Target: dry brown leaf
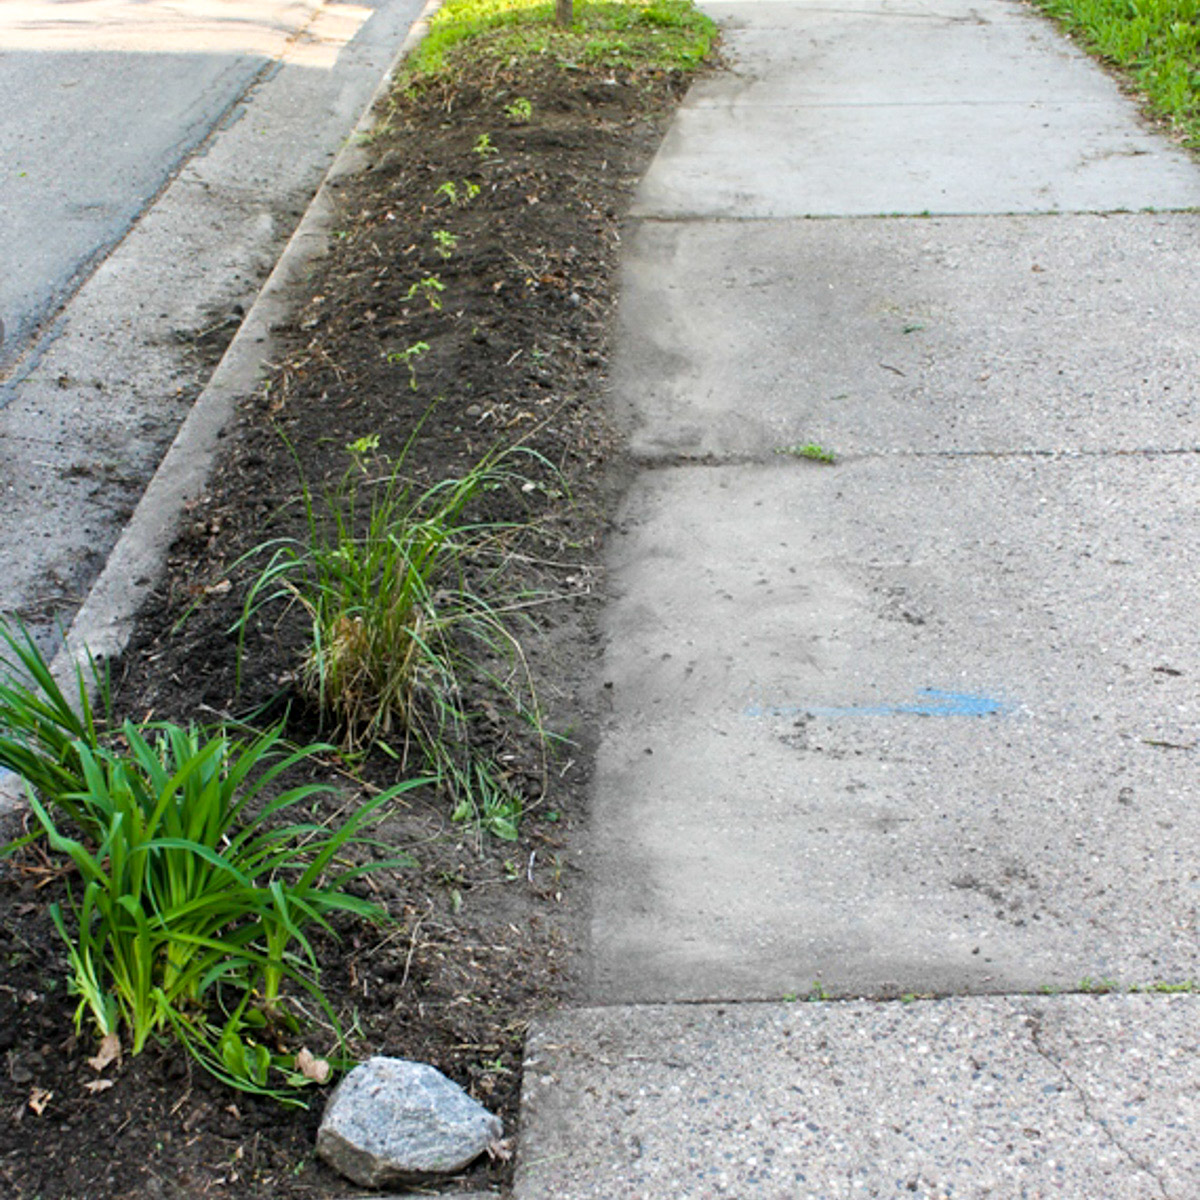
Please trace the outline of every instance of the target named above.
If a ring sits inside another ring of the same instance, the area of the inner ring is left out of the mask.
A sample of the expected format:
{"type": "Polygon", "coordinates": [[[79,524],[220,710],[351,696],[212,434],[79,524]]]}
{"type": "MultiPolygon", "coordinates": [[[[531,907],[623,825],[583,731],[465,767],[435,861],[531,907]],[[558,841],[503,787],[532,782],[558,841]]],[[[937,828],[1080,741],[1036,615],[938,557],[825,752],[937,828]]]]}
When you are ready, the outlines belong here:
{"type": "Polygon", "coordinates": [[[28,1105],[40,1118],[53,1096],[52,1092],[43,1088],[35,1087],[31,1093],[28,1101],[28,1105]]]}
{"type": "Polygon", "coordinates": [[[97,1079],[83,1084],[84,1089],[94,1094],[102,1092],[109,1089],[114,1086],[114,1081],[110,1079],[97,1079]]]}
{"type": "Polygon", "coordinates": [[[97,1072],[102,1072],[108,1065],[121,1059],[121,1043],[118,1035],[114,1033],[109,1033],[102,1038],[97,1054],[93,1057],[87,1059],[87,1063],[97,1072]]]}
{"type": "Polygon", "coordinates": [[[303,1048],[297,1053],[295,1063],[296,1067],[306,1078],[319,1084],[324,1084],[329,1080],[331,1069],[328,1061],[315,1057],[307,1048],[303,1048]]]}

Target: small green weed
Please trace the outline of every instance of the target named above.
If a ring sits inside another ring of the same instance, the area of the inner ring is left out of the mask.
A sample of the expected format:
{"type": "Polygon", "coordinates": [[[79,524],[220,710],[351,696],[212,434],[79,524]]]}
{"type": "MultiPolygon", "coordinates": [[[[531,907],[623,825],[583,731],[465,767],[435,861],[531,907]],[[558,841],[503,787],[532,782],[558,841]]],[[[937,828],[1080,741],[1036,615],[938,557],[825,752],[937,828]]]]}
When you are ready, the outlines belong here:
{"type": "Polygon", "coordinates": [[[418,386],[416,367],[417,360],[430,350],[429,343],[419,340],[402,351],[389,352],[386,356],[387,362],[392,363],[403,362],[409,370],[410,386],[411,390],[416,391],[418,386]]]}
{"type": "Polygon", "coordinates": [[[437,253],[444,259],[450,259],[457,248],[459,240],[457,236],[446,230],[434,230],[432,235],[434,240],[437,253]]]}
{"type": "Polygon", "coordinates": [[[517,123],[526,123],[531,119],[533,111],[531,102],[526,97],[519,97],[504,107],[504,113],[511,120],[517,123]]]}
{"type": "Polygon", "coordinates": [[[499,154],[499,150],[493,145],[489,134],[485,132],[480,134],[476,140],[472,148],[472,152],[485,159],[499,154]]]}
{"type": "Polygon", "coordinates": [[[775,453],[830,465],[835,464],[837,460],[833,452],[814,442],[799,444],[778,448],[775,453]]]}
{"type": "Polygon", "coordinates": [[[419,296],[423,296],[430,308],[439,312],[443,306],[439,295],[445,291],[445,286],[437,275],[429,275],[413,283],[407,293],[407,298],[411,300],[419,296]]]}

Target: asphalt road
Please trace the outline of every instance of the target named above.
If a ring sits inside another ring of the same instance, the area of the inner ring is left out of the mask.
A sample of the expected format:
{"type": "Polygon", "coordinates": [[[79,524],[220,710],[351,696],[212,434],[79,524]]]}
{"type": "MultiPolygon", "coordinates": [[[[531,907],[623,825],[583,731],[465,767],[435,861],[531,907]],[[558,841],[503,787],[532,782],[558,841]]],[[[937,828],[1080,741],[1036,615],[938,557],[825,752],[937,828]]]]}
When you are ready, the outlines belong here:
{"type": "Polygon", "coordinates": [[[0,7],[0,318],[5,324],[0,369],[0,612],[17,615],[50,644],[56,628],[68,624],[212,367],[212,331],[227,337],[248,309],[325,173],[389,66],[421,7],[420,0],[375,0],[325,4],[312,0],[185,0],[168,6],[124,0],[9,0],[0,7]]]}
{"type": "Polygon", "coordinates": [[[115,246],[188,156],[204,142],[313,16],[316,5],[245,4],[241,16],[231,12],[196,28],[199,5],[164,13],[156,23],[126,21],[130,4],[67,5],[42,1],[0,8],[0,316],[7,330],[0,361],[11,362],[40,323],[53,314],[94,265],[115,246]],[[234,20],[247,28],[235,34],[234,20]]]}

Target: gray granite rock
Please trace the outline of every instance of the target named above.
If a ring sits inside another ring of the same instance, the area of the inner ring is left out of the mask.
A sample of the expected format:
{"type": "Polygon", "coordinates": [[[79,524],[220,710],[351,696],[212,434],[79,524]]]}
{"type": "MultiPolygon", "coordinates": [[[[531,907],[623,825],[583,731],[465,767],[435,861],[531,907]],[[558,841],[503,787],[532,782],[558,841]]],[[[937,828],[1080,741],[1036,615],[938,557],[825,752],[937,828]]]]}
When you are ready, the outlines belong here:
{"type": "Polygon", "coordinates": [[[316,1151],[329,1165],[359,1185],[380,1188],[460,1171],[503,1134],[500,1120],[430,1065],[376,1056],[352,1070],[332,1093],[317,1136],[316,1151]]]}

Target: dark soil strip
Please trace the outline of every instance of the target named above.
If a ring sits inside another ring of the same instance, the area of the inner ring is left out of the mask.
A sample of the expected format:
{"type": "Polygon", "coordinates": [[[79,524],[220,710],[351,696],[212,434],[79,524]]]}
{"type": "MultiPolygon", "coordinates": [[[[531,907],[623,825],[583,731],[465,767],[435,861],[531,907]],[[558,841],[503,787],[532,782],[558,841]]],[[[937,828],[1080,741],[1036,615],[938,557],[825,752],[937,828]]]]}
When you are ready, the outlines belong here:
{"type": "MultiPolygon", "coordinates": [[[[291,737],[304,741],[318,733],[293,691],[304,618],[297,609],[259,626],[248,642],[244,689],[238,693],[231,636],[247,579],[230,567],[247,548],[267,537],[299,532],[299,470],[317,490],[347,469],[347,443],[371,434],[393,456],[411,439],[407,468],[430,480],[458,471],[495,444],[522,439],[563,473],[540,472],[532,489],[493,497],[491,514],[538,521],[525,544],[529,582],[557,598],[537,608],[526,644],[551,728],[569,737],[544,773],[530,740],[496,717],[494,747],[531,806],[516,844],[484,839],[450,822],[444,798],[428,794],[396,811],[385,827],[389,840],[414,854],[419,866],[372,883],[399,922],[389,931],[354,929],[325,947],[324,983],[352,1031],[355,1051],[428,1060],[462,1084],[516,1128],[524,1029],[532,1015],[571,997],[571,958],[582,924],[570,844],[583,819],[589,755],[600,543],[620,448],[605,417],[604,398],[620,219],[682,89],[679,80],[547,69],[495,74],[398,104],[367,173],[343,184],[332,250],[300,295],[271,386],[244,406],[207,495],[194,506],[173,548],[169,570],[119,672],[118,713],[204,722],[262,707],[273,717],[291,709],[291,737]],[[530,100],[532,119],[516,124],[503,111],[518,96],[530,100]],[[404,361],[403,351],[421,342],[429,349],[404,361]],[[484,132],[496,154],[474,150],[484,132]],[[444,290],[411,286],[433,276],[444,290]]],[[[2,866],[0,948],[0,1194],[20,1200],[198,1197],[325,1197],[355,1192],[311,1158],[321,1104],[295,1111],[222,1089],[171,1048],[152,1050],[97,1075],[86,1063],[95,1039],[74,1035],[65,961],[46,910],[67,884],[64,868],[34,847],[2,866]]],[[[502,1157],[479,1165],[464,1183],[476,1187],[506,1182],[512,1166],[502,1157]]],[[[398,777],[395,761],[377,753],[360,767],[365,780],[382,787],[398,777]]],[[[322,774],[346,778],[333,759],[322,774]]]]}

